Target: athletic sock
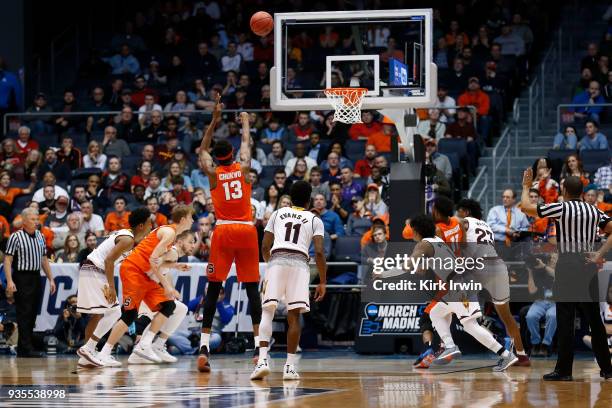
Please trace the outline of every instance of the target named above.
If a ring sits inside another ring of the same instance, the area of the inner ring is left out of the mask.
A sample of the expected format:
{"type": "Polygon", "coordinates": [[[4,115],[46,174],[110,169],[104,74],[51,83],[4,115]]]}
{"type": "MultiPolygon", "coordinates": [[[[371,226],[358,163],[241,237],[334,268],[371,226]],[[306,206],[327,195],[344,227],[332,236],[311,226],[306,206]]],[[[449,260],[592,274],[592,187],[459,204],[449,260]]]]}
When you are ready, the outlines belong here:
{"type": "Polygon", "coordinates": [[[255,348],[260,347],[260,340],[259,336],[254,336],[254,346],[255,348]]]}
{"type": "Polygon", "coordinates": [[[202,346],[206,346],[208,348],[206,349],[210,349],[209,345],[210,337],[210,333],[201,333],[200,344],[200,349],[202,346]]]}
{"type": "Polygon", "coordinates": [[[167,340],[167,338],[164,338],[160,336],[159,336],[155,339],[154,344],[154,345],[160,348],[162,348],[164,347],[167,340]]]}
{"type": "Polygon", "coordinates": [[[107,343],[105,343],[100,353],[106,356],[110,356],[111,352],[112,352],[113,346],[107,343]]]}
{"type": "Polygon", "coordinates": [[[519,351],[517,350],[516,354],[519,356],[525,356],[527,355],[525,351],[526,350],[519,351]]]}
{"type": "Polygon", "coordinates": [[[267,358],[268,348],[269,347],[265,347],[261,346],[259,348],[259,357],[258,361],[262,361],[262,360],[267,358]]]}
{"type": "Polygon", "coordinates": [[[91,351],[96,351],[96,349],[97,341],[96,341],[91,338],[90,338],[85,345],[85,349],[86,348],[91,351]]]}
{"type": "Polygon", "coordinates": [[[155,336],[155,334],[150,331],[142,335],[139,345],[144,348],[144,347],[148,347],[152,345],[152,342],[155,336]]]}
{"type": "Polygon", "coordinates": [[[297,354],[287,353],[287,358],[286,365],[295,365],[295,364],[297,360],[297,354]]]}

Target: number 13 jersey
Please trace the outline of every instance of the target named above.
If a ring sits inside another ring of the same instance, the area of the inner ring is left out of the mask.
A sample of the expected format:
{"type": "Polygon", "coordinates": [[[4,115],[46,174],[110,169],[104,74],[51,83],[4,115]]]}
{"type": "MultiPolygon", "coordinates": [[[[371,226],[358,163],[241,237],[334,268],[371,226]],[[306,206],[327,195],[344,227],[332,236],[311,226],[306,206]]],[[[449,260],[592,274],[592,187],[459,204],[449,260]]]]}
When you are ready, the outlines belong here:
{"type": "Polygon", "coordinates": [[[271,216],[266,226],[265,231],[270,232],[274,234],[274,243],[271,252],[281,249],[300,252],[308,257],[310,245],[312,241],[313,236],[324,236],[324,226],[322,220],[309,211],[303,209],[298,207],[285,207],[275,211],[271,216]]]}
{"type": "Polygon", "coordinates": [[[215,188],[211,189],[211,196],[215,212],[216,219],[220,220],[235,221],[243,221],[248,222],[252,221],[251,202],[251,184],[246,181],[247,175],[242,174],[241,166],[239,161],[227,166],[219,166],[215,169],[216,177],[216,184],[215,188]]]}

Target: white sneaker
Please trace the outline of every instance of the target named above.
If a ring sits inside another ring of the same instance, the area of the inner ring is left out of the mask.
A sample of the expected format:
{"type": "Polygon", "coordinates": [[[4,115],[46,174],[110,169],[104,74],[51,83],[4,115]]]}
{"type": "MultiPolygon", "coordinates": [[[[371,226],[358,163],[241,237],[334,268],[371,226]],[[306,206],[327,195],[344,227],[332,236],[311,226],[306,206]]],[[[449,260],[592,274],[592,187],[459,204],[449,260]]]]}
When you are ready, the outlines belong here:
{"type": "Polygon", "coordinates": [[[167,348],[165,344],[162,346],[158,346],[160,345],[153,344],[152,348],[156,355],[160,358],[163,363],[175,363],[179,360],[176,357],[171,355],[167,350],[167,348]]]}
{"type": "Polygon", "coordinates": [[[111,355],[107,355],[100,353],[99,352],[98,357],[104,364],[104,367],[121,367],[122,364],[111,355]]]}
{"type": "Polygon", "coordinates": [[[147,359],[155,363],[158,363],[163,362],[162,361],[153,350],[152,345],[149,345],[145,347],[142,346],[142,343],[140,343],[134,347],[133,352],[139,356],[143,358],[147,359]]]}
{"type": "Polygon", "coordinates": [[[86,360],[91,365],[98,367],[101,367],[105,364],[99,359],[97,351],[93,350],[90,350],[87,346],[83,346],[76,350],[77,356],[78,354],[81,358],[86,360]]]}
{"type": "Polygon", "coordinates": [[[300,377],[296,370],[294,365],[290,364],[286,364],[284,368],[283,376],[283,380],[298,380],[301,378],[300,377]]]}
{"type": "Polygon", "coordinates": [[[148,360],[141,357],[134,353],[131,353],[128,359],[128,364],[135,365],[150,364],[154,364],[154,362],[148,360]]]}
{"type": "Polygon", "coordinates": [[[258,363],[254,369],[250,377],[251,380],[260,380],[264,378],[268,375],[270,374],[270,370],[267,359],[263,359],[262,361],[258,361],[258,363]]]}
{"type": "Polygon", "coordinates": [[[77,366],[80,368],[94,368],[103,367],[103,365],[101,366],[97,366],[93,364],[86,359],[82,357],[80,357],[77,363],[77,366]]]}

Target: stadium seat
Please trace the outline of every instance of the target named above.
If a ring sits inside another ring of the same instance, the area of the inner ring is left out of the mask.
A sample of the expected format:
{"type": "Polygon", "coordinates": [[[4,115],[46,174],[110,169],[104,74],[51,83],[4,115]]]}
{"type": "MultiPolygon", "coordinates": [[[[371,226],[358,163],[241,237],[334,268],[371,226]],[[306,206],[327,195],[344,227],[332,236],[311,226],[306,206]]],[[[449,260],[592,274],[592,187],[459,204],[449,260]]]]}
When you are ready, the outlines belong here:
{"type": "Polygon", "coordinates": [[[122,167],[123,171],[127,173],[131,172],[135,172],[138,165],[141,159],[141,156],[140,156],[130,155],[132,156],[127,156],[122,158],[122,167]]]}
{"type": "Polygon", "coordinates": [[[283,169],[284,171],[285,166],[262,166],[262,171],[260,175],[260,179],[273,179],[274,173],[277,169],[283,169]]]}
{"type": "Polygon", "coordinates": [[[460,172],[461,168],[460,160],[459,155],[455,152],[448,152],[446,153],[442,153],[446,156],[447,156],[452,167],[454,173],[460,172]]]}
{"type": "Polygon", "coordinates": [[[466,141],[462,139],[450,138],[443,138],[438,143],[438,152],[443,154],[452,153],[456,153],[460,159],[467,157],[467,145],[466,141]]]}
{"type": "Polygon", "coordinates": [[[270,153],[272,149],[272,145],[271,144],[263,143],[258,143],[257,146],[258,147],[262,149],[266,155],[266,156],[270,153]]]}
{"type": "Polygon", "coordinates": [[[340,236],[336,239],[335,248],[335,261],[344,261],[361,262],[361,250],[360,243],[361,237],[357,236],[340,236]]]}
{"type": "Polygon", "coordinates": [[[553,178],[558,179],[562,170],[565,160],[570,154],[576,154],[576,150],[566,149],[560,150],[562,149],[550,149],[547,154],[548,159],[551,161],[552,169],[552,173],[553,178]]]}
{"type": "Polygon", "coordinates": [[[364,140],[348,140],[345,145],[345,153],[347,157],[354,163],[363,158],[365,149],[366,141],[364,140]]]}
{"type": "Polygon", "coordinates": [[[580,156],[582,160],[583,164],[584,170],[590,173],[594,173],[598,168],[603,166],[609,164],[610,160],[610,151],[607,149],[602,149],[600,150],[584,150],[580,152],[580,156]]]}
{"type": "Polygon", "coordinates": [[[91,167],[93,168],[81,168],[74,170],[72,178],[73,182],[76,180],[83,180],[89,178],[90,175],[95,174],[100,175],[102,174],[102,170],[96,167],[91,167]]]}

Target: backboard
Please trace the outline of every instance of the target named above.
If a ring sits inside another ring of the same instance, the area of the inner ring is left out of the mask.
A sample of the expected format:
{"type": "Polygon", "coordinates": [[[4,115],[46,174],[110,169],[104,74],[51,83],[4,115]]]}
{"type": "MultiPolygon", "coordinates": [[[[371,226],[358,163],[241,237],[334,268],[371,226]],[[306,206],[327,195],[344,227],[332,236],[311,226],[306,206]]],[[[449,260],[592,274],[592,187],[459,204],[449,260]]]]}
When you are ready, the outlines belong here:
{"type": "Polygon", "coordinates": [[[403,109],[431,104],[436,96],[437,80],[436,66],[432,62],[432,9],[401,9],[390,10],[341,11],[298,13],[279,13],[274,15],[275,26],[274,30],[275,62],[270,74],[271,106],[273,110],[298,110],[331,109],[330,105],[323,92],[326,88],[339,87],[359,87],[368,89],[361,109],[381,109],[388,108],[403,109]]]}

